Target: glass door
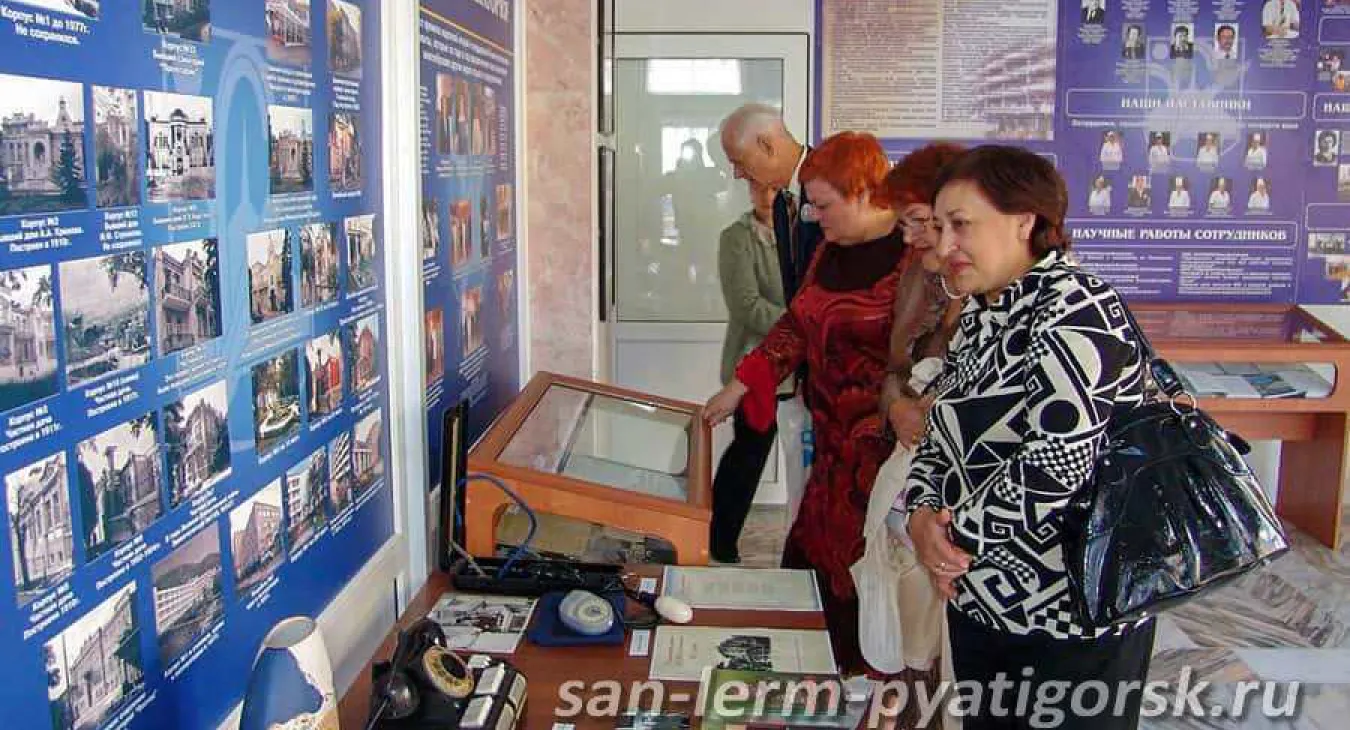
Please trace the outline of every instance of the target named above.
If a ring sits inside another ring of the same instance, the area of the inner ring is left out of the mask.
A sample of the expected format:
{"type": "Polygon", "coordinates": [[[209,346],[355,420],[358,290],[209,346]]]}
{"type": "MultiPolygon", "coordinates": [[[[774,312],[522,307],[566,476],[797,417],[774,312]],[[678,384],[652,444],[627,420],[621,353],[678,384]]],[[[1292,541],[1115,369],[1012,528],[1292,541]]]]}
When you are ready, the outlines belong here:
{"type": "MultiPolygon", "coordinates": [[[[804,35],[617,35],[612,77],[614,120],[612,233],[606,254],[607,338],[614,383],[673,398],[702,402],[720,388],[719,364],[726,317],[717,268],[719,233],[750,208],[745,181],[736,180],[720,146],[719,124],[726,115],[743,103],[758,102],[782,109],[789,129],[800,140],[807,141],[808,38],[804,35]]],[[[714,433],[714,454],[720,454],[731,434],[725,424],[714,433]]],[[[765,482],[777,483],[776,455],[766,471],[765,482]]],[[[777,491],[771,486],[760,493],[772,501],[777,491]]]]}

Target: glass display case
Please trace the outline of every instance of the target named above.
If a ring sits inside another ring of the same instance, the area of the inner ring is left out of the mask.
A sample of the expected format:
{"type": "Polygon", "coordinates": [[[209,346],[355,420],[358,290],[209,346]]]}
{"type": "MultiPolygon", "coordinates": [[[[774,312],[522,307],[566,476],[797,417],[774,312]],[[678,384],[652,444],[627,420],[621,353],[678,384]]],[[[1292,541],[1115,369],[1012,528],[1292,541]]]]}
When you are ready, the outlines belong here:
{"type": "Polygon", "coordinates": [[[1248,440],[1277,440],[1282,442],[1276,508],[1281,516],[1328,546],[1340,546],[1340,508],[1350,473],[1350,393],[1339,378],[1350,366],[1350,343],[1333,327],[1299,306],[1273,304],[1177,304],[1137,303],[1130,307],[1158,352],[1173,364],[1202,408],[1229,430],[1248,440]]]}
{"type": "MultiPolygon", "coordinates": [[[[674,546],[679,564],[706,564],[711,504],[710,429],[702,420],[701,406],[550,373],[537,373],[469,454],[469,470],[501,478],[535,513],[566,517],[662,538],[674,546]]],[[[497,526],[514,500],[490,482],[473,479],[465,489],[465,547],[476,556],[491,556],[495,549],[497,526]]]]}

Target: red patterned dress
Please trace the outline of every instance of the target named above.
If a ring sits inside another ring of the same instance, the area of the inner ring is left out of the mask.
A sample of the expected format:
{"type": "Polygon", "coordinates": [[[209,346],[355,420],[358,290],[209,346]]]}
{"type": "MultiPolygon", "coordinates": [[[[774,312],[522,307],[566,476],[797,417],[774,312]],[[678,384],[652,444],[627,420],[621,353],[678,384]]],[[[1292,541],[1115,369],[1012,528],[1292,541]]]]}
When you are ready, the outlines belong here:
{"type": "Polygon", "coordinates": [[[751,425],[768,427],[763,404],[772,400],[774,386],[804,361],[808,372],[803,391],[814,422],[815,457],[797,517],[789,533],[782,561],[783,567],[814,569],[821,589],[828,629],[841,673],[867,671],[858,642],[858,601],[848,566],[860,559],[864,548],[862,529],[877,468],[890,456],[895,443],[879,411],[879,399],[887,368],[897,284],[910,260],[899,232],[880,239],[849,245],[827,243],[818,251],[801,290],[758,348],[747,355],[738,366],[737,378],[750,388],[742,404],[751,425]]]}

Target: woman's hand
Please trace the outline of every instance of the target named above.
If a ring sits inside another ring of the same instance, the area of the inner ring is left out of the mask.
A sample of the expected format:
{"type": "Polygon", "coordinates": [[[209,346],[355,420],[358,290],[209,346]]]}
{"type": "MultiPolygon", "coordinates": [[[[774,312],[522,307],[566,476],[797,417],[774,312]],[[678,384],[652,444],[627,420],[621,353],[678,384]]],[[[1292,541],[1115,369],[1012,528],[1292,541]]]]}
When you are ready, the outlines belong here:
{"type": "Polygon", "coordinates": [[[707,402],[704,408],[704,419],[711,426],[715,426],[723,421],[735,411],[740,401],[748,391],[748,387],[738,380],[734,379],[722,389],[707,402]]]}
{"type": "Polygon", "coordinates": [[[927,507],[921,507],[911,514],[908,523],[910,536],[920,563],[931,573],[940,593],[949,600],[956,596],[954,581],[969,570],[971,557],[949,540],[947,530],[952,518],[950,510],[944,509],[937,511],[927,507]]]}
{"type": "Polygon", "coordinates": [[[891,427],[897,438],[898,443],[910,448],[915,447],[925,434],[928,414],[935,399],[931,394],[920,399],[898,398],[890,404],[887,415],[891,427]]]}

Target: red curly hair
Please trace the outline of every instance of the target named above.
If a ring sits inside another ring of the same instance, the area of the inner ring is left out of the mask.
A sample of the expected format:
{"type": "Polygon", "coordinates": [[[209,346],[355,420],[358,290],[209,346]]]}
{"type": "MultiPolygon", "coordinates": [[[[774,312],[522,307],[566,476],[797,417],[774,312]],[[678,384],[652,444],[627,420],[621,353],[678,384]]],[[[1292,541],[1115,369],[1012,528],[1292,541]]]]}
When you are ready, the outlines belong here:
{"type": "Polygon", "coordinates": [[[818,179],[830,184],[843,198],[851,200],[858,198],[864,192],[869,193],[871,205],[880,208],[891,207],[887,197],[881,192],[889,166],[889,162],[879,141],[870,133],[845,131],[827,138],[807,155],[797,175],[803,184],[818,179]]]}
{"type": "Polygon", "coordinates": [[[896,210],[914,204],[932,205],[937,192],[937,180],[942,169],[963,155],[966,150],[960,145],[947,142],[934,142],[919,148],[905,156],[885,177],[883,195],[896,210]]]}

